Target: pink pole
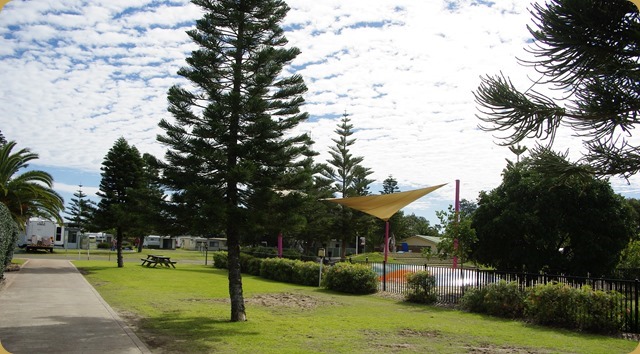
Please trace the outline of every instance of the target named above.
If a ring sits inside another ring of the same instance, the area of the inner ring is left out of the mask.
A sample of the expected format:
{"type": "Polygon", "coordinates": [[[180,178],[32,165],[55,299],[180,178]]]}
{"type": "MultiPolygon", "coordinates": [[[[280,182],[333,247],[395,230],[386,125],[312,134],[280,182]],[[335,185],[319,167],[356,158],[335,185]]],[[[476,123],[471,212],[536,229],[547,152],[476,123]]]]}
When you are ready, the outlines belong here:
{"type": "Polygon", "coordinates": [[[385,236],[384,255],[384,262],[387,262],[388,253],[389,243],[389,222],[390,221],[386,220],[385,225],[385,236]]]}
{"type": "Polygon", "coordinates": [[[283,240],[281,231],[278,235],[278,257],[281,258],[282,258],[283,254],[283,240]]]}
{"type": "MultiPolygon", "coordinates": [[[[455,219],[456,227],[457,229],[457,224],[459,223],[460,201],[459,197],[460,189],[460,180],[456,180],[455,189],[455,219]]],[[[457,269],[458,263],[458,257],[454,254],[457,252],[458,246],[458,238],[454,239],[454,252],[453,265],[453,269],[457,269]]]]}

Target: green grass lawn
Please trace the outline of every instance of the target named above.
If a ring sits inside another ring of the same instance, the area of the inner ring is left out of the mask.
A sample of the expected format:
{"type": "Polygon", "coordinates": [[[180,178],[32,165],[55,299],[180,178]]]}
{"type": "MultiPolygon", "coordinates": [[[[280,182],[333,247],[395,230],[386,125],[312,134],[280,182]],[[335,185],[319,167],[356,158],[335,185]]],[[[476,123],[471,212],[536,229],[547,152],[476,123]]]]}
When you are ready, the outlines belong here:
{"type": "Polygon", "coordinates": [[[275,282],[252,276],[243,276],[243,283],[248,321],[243,323],[230,323],[227,272],[196,264],[177,263],[177,269],[143,267],[129,262],[119,270],[113,262],[95,261],[73,261],[107,302],[129,322],[143,341],[155,352],[164,353],[461,353],[630,353],[638,343],[626,340],[534,326],[523,323],[428,306],[410,304],[377,295],[357,296],[340,294],[317,288],[275,282]]]}

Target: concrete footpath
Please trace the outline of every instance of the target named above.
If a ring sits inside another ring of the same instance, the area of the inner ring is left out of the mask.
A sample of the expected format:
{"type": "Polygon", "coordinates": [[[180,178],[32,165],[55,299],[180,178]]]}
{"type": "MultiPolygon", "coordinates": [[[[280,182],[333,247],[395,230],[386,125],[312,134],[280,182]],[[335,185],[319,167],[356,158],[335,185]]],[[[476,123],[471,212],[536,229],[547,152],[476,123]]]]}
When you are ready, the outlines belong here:
{"type": "Polygon", "coordinates": [[[69,260],[38,259],[29,259],[22,267],[21,271],[5,273],[5,280],[0,285],[0,342],[3,348],[13,354],[30,353],[151,353],[148,349],[84,278],[69,260]]]}

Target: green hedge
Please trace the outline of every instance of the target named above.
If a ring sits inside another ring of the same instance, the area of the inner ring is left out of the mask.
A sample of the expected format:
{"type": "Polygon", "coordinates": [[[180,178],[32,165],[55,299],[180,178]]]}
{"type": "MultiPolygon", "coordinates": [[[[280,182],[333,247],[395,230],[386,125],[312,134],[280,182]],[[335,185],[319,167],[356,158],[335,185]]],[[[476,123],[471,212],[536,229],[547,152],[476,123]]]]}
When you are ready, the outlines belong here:
{"type": "Polygon", "coordinates": [[[357,294],[371,294],[377,291],[379,282],[377,273],[368,266],[359,264],[342,263],[338,263],[329,268],[323,278],[323,285],[328,289],[336,291],[357,294]]]}
{"type": "Polygon", "coordinates": [[[225,251],[215,251],[217,252],[212,252],[213,264],[214,267],[220,269],[228,269],[228,259],[227,252],[225,251]]]}
{"type": "MultiPolygon", "coordinates": [[[[318,285],[319,281],[319,264],[315,262],[306,262],[282,258],[258,258],[248,254],[242,253],[240,255],[241,271],[246,274],[257,275],[269,279],[284,282],[306,285],[318,285]]],[[[213,252],[213,263],[215,268],[228,269],[227,252],[223,251],[213,252]]]]}
{"type": "Polygon", "coordinates": [[[0,203],[0,280],[4,275],[4,271],[11,262],[13,258],[13,254],[18,237],[18,228],[7,207],[2,203],[0,203]]]}
{"type": "Polygon", "coordinates": [[[516,283],[508,283],[505,281],[501,281],[495,284],[490,284],[482,288],[473,288],[466,290],[460,302],[460,308],[470,312],[482,313],[500,317],[513,318],[522,317],[525,304],[524,299],[524,292],[519,290],[516,283]],[[508,301],[513,298],[517,301],[508,301]]]}
{"type": "MultiPolygon", "coordinates": [[[[320,273],[319,263],[281,258],[257,258],[247,254],[241,253],[240,259],[242,272],[248,274],[259,275],[264,278],[278,281],[311,286],[318,286],[320,273]]],[[[323,286],[329,289],[337,291],[358,294],[368,294],[376,292],[378,287],[378,275],[367,266],[344,263],[339,263],[331,267],[323,267],[323,286]]],[[[228,269],[227,252],[219,251],[212,254],[214,267],[222,269],[228,269]]]]}
{"type": "Polygon", "coordinates": [[[621,294],[614,292],[595,291],[590,287],[574,288],[564,284],[552,283],[537,286],[523,290],[519,288],[516,282],[509,283],[502,281],[480,289],[468,289],[461,300],[460,306],[463,310],[510,318],[520,318],[537,324],[602,333],[615,333],[621,329],[625,312],[622,307],[621,294]]]}
{"type": "Polygon", "coordinates": [[[527,301],[527,316],[535,323],[602,333],[614,333],[620,330],[623,323],[623,317],[626,313],[622,305],[622,294],[615,292],[606,292],[598,290],[594,290],[589,286],[584,286],[579,289],[557,283],[552,283],[545,285],[540,285],[530,289],[527,301]]]}

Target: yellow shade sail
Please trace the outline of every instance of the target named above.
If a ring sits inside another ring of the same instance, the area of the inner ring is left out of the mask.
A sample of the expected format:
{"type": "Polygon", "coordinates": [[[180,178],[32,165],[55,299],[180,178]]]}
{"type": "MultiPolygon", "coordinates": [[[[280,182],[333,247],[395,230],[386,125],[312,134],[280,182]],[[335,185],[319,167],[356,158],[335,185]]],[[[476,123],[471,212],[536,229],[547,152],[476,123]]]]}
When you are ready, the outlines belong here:
{"type": "Polygon", "coordinates": [[[387,194],[344,198],[337,198],[323,199],[325,200],[343,205],[366,213],[386,221],[398,211],[404,207],[427,194],[447,184],[443,184],[430,187],[410,191],[387,194]]]}

